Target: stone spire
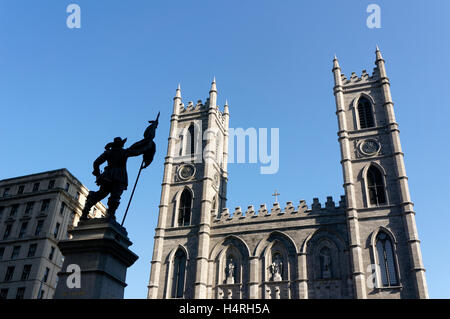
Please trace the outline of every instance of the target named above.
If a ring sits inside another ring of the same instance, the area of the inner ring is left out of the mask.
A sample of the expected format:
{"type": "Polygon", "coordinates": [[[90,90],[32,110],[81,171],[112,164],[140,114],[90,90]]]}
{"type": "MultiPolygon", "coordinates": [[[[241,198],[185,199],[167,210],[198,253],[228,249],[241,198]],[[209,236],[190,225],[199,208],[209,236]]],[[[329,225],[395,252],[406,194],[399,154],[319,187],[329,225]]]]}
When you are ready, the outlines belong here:
{"type": "Polygon", "coordinates": [[[229,114],[229,107],[227,99],[225,102],[223,114],[229,114]]]}
{"type": "Polygon", "coordinates": [[[382,56],[381,52],[377,44],[376,49],[376,59],[375,63],[377,66],[379,70],[381,79],[389,84],[389,80],[386,73],[385,65],[385,61],[382,56]]]}
{"type": "Polygon", "coordinates": [[[337,58],[335,54],[334,56],[333,63],[333,67],[332,71],[334,75],[335,87],[340,87],[342,86],[341,69],[337,58]]]}
{"type": "Polygon", "coordinates": [[[334,56],[333,63],[333,71],[336,69],[340,69],[340,66],[337,58],[335,54],[334,56]]]}
{"type": "Polygon", "coordinates": [[[177,87],[175,96],[173,100],[174,100],[173,107],[173,114],[179,114],[180,107],[182,104],[181,91],[180,84],[178,84],[178,87],[177,87]]]}
{"type": "Polygon", "coordinates": [[[175,99],[176,98],[180,98],[181,100],[181,88],[179,83],[176,91],[175,99]]]}
{"type": "Polygon", "coordinates": [[[211,88],[209,92],[210,97],[209,95],[210,102],[209,107],[212,108],[216,108],[217,106],[217,93],[216,80],[214,76],[213,82],[211,84],[211,88]]]}
{"type": "Polygon", "coordinates": [[[376,49],[376,62],[374,63],[378,64],[379,61],[383,61],[384,63],[384,60],[382,56],[381,52],[377,44],[376,49]]]}

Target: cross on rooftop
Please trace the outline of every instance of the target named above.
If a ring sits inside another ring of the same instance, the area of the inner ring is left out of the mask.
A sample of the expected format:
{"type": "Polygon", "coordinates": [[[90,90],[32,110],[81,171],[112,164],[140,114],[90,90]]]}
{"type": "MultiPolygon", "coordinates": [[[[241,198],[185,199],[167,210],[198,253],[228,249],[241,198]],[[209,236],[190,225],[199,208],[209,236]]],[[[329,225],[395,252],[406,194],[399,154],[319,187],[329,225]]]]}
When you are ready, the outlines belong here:
{"type": "Polygon", "coordinates": [[[274,196],[275,196],[275,201],[277,204],[278,200],[278,196],[281,194],[276,191],[278,190],[275,190],[274,194],[271,195],[274,196]]]}

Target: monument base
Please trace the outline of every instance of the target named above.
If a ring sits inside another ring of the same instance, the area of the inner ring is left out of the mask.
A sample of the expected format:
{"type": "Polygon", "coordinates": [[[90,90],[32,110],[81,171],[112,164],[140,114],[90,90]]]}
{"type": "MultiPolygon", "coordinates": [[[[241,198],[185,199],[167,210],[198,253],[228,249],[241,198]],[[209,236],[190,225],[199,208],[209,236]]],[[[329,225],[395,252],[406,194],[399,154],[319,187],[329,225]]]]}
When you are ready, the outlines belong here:
{"type": "Polygon", "coordinates": [[[64,261],[61,272],[58,273],[59,278],[55,293],[54,299],[123,299],[127,267],[131,266],[139,257],[127,248],[132,245],[127,236],[127,231],[115,221],[100,218],[79,222],[78,226],[68,232],[72,239],[60,241],[58,246],[64,257],[64,261]]]}

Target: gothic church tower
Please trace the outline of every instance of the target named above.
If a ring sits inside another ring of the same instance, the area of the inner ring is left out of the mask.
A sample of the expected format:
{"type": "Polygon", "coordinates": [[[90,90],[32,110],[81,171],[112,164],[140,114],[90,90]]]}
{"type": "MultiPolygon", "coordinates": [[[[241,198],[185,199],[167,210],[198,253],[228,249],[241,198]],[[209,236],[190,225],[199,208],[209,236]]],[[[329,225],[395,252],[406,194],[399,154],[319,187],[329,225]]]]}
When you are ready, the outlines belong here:
{"type": "Polygon", "coordinates": [[[176,90],[166,157],[148,293],[148,298],[288,299],[357,298],[427,298],[428,294],[412,202],[410,196],[396,120],[383,58],[377,47],[375,68],[371,76],[364,70],[359,78],[354,72],[348,80],[342,73],[337,58],[333,60],[334,90],[339,128],[338,132],[345,193],[336,203],[330,195],[323,204],[315,197],[310,206],[301,198],[297,204],[293,202],[251,205],[230,210],[226,207],[227,193],[227,181],[228,139],[236,137],[229,128],[229,110],[226,102],[221,112],[217,104],[216,82],[212,82],[208,100],[194,105],[191,101],[186,107],[182,104],[180,87],[176,90]]]}
{"type": "Polygon", "coordinates": [[[425,274],[415,220],[415,214],[411,200],[400,141],[398,124],[396,122],[390,90],[390,83],[385,71],[385,62],[377,46],[376,53],[376,68],[371,76],[364,70],[359,78],[354,72],[348,80],[342,73],[337,59],[335,56],[333,69],[335,86],[334,91],[339,128],[338,132],[346,198],[346,217],[348,226],[351,273],[356,298],[365,298],[375,295],[386,298],[393,294],[400,294],[408,298],[428,298],[425,274]],[[378,288],[370,288],[368,275],[371,271],[370,267],[375,264],[380,266],[375,268],[378,288]],[[373,233],[373,229],[379,230],[373,233]]]}
{"type": "Polygon", "coordinates": [[[210,235],[211,221],[226,204],[226,199],[229,113],[227,102],[221,112],[217,104],[217,91],[215,78],[211,85],[209,96],[203,104],[200,99],[195,106],[191,101],[186,107],[182,102],[180,86],[176,91],[174,99],[167,153],[165,160],[158,223],[156,231],[148,294],[148,298],[206,298],[207,287],[208,262],[210,247],[210,235]],[[187,287],[195,287],[195,289],[184,289],[187,287]]]}

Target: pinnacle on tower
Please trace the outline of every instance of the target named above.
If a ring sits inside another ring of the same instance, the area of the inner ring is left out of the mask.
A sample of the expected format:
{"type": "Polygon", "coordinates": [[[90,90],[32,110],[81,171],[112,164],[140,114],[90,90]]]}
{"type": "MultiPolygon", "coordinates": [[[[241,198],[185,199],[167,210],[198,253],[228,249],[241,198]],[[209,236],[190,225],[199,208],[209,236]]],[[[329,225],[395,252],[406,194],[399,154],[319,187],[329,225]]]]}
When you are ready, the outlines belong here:
{"type": "Polygon", "coordinates": [[[229,107],[227,99],[226,99],[224,107],[224,109],[223,113],[225,114],[229,114],[229,107]]]}
{"type": "Polygon", "coordinates": [[[181,98],[181,90],[180,85],[179,83],[176,91],[175,99],[176,98],[181,98]]]}
{"type": "Polygon", "coordinates": [[[377,44],[376,46],[376,63],[381,60],[385,61],[384,60],[382,56],[381,52],[377,44]]]}
{"type": "Polygon", "coordinates": [[[210,92],[217,92],[216,81],[215,76],[214,75],[213,82],[211,83],[211,87],[210,92]]]}
{"type": "Polygon", "coordinates": [[[339,68],[340,70],[340,66],[337,58],[335,54],[334,56],[333,63],[333,71],[334,69],[338,69],[339,68]]]}

